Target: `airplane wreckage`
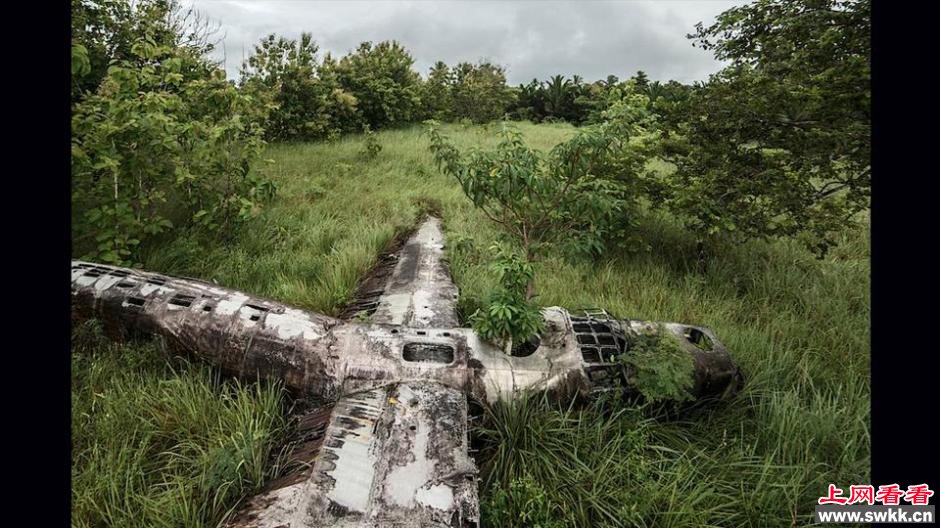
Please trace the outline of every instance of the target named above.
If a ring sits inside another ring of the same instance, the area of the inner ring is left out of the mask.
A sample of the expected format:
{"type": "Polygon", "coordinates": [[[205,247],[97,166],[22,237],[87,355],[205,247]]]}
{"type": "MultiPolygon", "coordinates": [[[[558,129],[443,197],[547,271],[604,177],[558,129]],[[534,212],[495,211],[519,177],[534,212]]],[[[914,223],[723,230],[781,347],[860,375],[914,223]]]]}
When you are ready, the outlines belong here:
{"type": "Polygon", "coordinates": [[[531,390],[574,395],[624,389],[625,367],[613,357],[629,352],[631,341],[639,332],[671,332],[695,361],[693,394],[700,399],[734,392],[743,380],[727,351],[710,329],[690,325],[612,319],[603,309],[575,314],[554,306],[543,310],[546,325],[536,349],[525,357],[508,355],[467,328],[460,328],[456,311],[458,293],[445,264],[440,220],[430,216],[393,256],[359,287],[358,299],[347,312],[357,317],[340,319],[312,313],[204,282],[73,260],[71,270],[73,320],[96,318],[111,335],[139,332],[161,335],[166,343],[238,375],[278,378],[293,390],[330,403],[300,417],[302,469],[269,484],[263,492],[244,503],[226,525],[231,528],[373,527],[476,527],[479,519],[476,466],[468,451],[468,396],[489,403],[531,390]]]}

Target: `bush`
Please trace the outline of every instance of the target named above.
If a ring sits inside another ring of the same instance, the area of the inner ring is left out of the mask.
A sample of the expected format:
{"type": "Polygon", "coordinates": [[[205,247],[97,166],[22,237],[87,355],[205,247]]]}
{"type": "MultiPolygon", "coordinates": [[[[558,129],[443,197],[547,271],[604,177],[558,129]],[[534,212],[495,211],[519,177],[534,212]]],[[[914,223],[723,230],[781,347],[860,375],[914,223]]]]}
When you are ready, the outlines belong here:
{"type": "Polygon", "coordinates": [[[694,363],[691,355],[684,351],[675,337],[664,329],[660,328],[656,332],[640,334],[632,341],[628,351],[620,356],[619,360],[626,366],[629,373],[627,383],[649,402],[657,402],[668,401],[681,402],[691,399],[691,391],[694,381],[694,363]]]}
{"type": "Polygon", "coordinates": [[[341,88],[355,97],[359,114],[365,123],[375,130],[390,126],[413,122],[422,115],[420,76],[412,68],[414,60],[405,48],[395,41],[383,41],[376,45],[369,42],[362,42],[356,51],[343,57],[335,65],[329,62],[329,68],[335,76],[341,88]]]}
{"type": "Polygon", "coordinates": [[[497,526],[509,528],[564,528],[567,524],[559,516],[549,499],[545,490],[528,474],[523,477],[512,480],[505,489],[497,482],[489,492],[489,496],[481,506],[483,517],[482,526],[497,526]]]}
{"type": "Polygon", "coordinates": [[[363,157],[370,160],[376,158],[383,148],[379,143],[374,132],[370,129],[369,125],[365,125],[363,133],[364,135],[364,150],[359,154],[363,157]]]}
{"type": "Polygon", "coordinates": [[[475,123],[484,123],[502,118],[506,112],[512,100],[512,94],[506,85],[505,73],[502,67],[486,62],[482,62],[476,65],[468,63],[460,63],[453,69],[453,85],[451,93],[451,100],[453,105],[452,116],[458,119],[468,119],[475,123]]]}
{"type": "Polygon", "coordinates": [[[310,34],[303,33],[299,41],[268,35],[256,46],[253,53],[242,66],[240,83],[243,90],[269,106],[265,127],[268,139],[297,140],[310,140],[330,138],[359,129],[361,120],[357,110],[358,101],[355,96],[341,88],[328,59],[319,65],[316,56],[318,49],[310,34]]]}
{"type": "Polygon", "coordinates": [[[225,80],[223,71],[216,69],[205,77],[185,72],[182,65],[193,57],[177,48],[158,44],[149,36],[137,41],[132,48],[136,61],[122,61],[110,67],[96,93],[89,95],[73,106],[72,129],[72,188],[74,249],[84,258],[117,264],[134,264],[135,249],[147,238],[180,224],[196,223],[220,231],[257,213],[262,203],[276,192],[273,183],[249,173],[250,162],[257,157],[263,144],[253,111],[253,101],[225,80]]]}
{"type": "Polygon", "coordinates": [[[499,287],[491,293],[486,306],[471,314],[470,321],[475,331],[484,339],[494,341],[503,346],[506,353],[511,353],[514,345],[521,345],[542,330],[544,323],[539,307],[534,303],[530,302],[529,291],[534,275],[532,265],[511,250],[498,245],[491,248],[494,254],[494,260],[491,267],[496,274],[499,287]]]}
{"type": "Polygon", "coordinates": [[[731,64],[669,110],[669,158],[678,168],[666,189],[663,205],[674,211],[703,239],[725,234],[736,239],[801,236],[821,256],[835,243],[835,234],[868,207],[871,183],[870,160],[870,1],[765,1],[732,8],[718,16],[713,26],[696,28],[695,43],[731,64]]]}
{"type": "MultiPolygon", "coordinates": [[[[534,261],[545,246],[555,243],[562,245],[573,254],[590,254],[600,252],[604,246],[604,241],[630,217],[635,197],[632,189],[620,182],[603,176],[613,169],[626,170],[631,168],[625,157],[617,158],[615,167],[611,165],[610,149],[618,143],[609,130],[597,128],[584,130],[573,138],[554,147],[547,155],[526,145],[517,129],[506,124],[500,132],[501,140],[493,151],[474,150],[462,155],[438,130],[435,122],[429,122],[430,147],[436,163],[443,172],[456,178],[469,199],[518,246],[527,261],[534,261]]],[[[622,126],[617,133],[627,134],[627,126],[622,126]]]]}

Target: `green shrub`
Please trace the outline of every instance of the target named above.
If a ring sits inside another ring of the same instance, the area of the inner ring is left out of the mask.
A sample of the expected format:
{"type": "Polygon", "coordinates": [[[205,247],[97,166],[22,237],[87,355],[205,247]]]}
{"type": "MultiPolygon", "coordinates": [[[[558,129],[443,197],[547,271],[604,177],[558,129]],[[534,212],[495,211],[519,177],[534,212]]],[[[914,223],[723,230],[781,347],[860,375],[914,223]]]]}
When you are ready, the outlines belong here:
{"type": "Polygon", "coordinates": [[[731,64],[668,111],[668,157],[678,168],[666,187],[663,204],[685,220],[685,224],[703,239],[723,235],[736,239],[801,236],[820,256],[836,243],[836,234],[868,207],[871,186],[870,37],[871,1],[793,1],[760,1],[732,8],[719,15],[711,26],[697,25],[696,44],[731,64]]]}
{"type": "Polygon", "coordinates": [[[370,42],[364,42],[353,52],[341,58],[338,62],[325,64],[337,80],[342,89],[354,96],[357,102],[357,110],[364,123],[369,125],[373,130],[413,122],[423,114],[421,102],[421,78],[412,68],[414,60],[406,49],[396,41],[384,41],[374,45],[370,42]]]}
{"type": "Polygon", "coordinates": [[[85,258],[118,264],[134,263],[135,248],[143,241],[176,225],[195,223],[220,231],[257,213],[262,203],[275,193],[274,184],[249,172],[250,162],[257,157],[263,144],[251,100],[224,79],[224,72],[217,68],[204,76],[182,70],[187,60],[193,59],[184,50],[157,44],[148,36],[137,41],[132,49],[137,61],[123,61],[111,66],[96,92],[85,97],[73,107],[71,172],[74,250],[85,258]]]}
{"type": "Polygon", "coordinates": [[[364,147],[360,155],[366,159],[375,159],[382,150],[382,146],[378,141],[375,134],[368,125],[364,125],[364,147]]]}
{"type": "MultiPolygon", "coordinates": [[[[499,135],[501,140],[493,151],[474,150],[464,155],[440,133],[435,122],[429,121],[430,148],[436,164],[442,172],[457,179],[467,197],[520,248],[526,259],[532,262],[546,246],[552,244],[563,245],[572,254],[597,254],[603,250],[605,240],[629,222],[635,203],[634,190],[625,184],[626,178],[617,181],[603,176],[612,170],[622,171],[639,170],[635,159],[622,156],[614,160],[616,166],[611,165],[610,149],[618,143],[628,150],[627,142],[600,128],[585,129],[571,139],[556,146],[547,154],[526,145],[517,128],[505,124],[499,135]]],[[[616,129],[621,136],[629,133],[627,125],[616,129]]]]}
{"type": "Polygon", "coordinates": [[[265,124],[266,134],[269,139],[300,140],[331,139],[343,133],[358,130],[362,121],[357,109],[358,100],[350,93],[342,89],[333,71],[333,64],[330,59],[325,59],[322,64],[317,62],[318,47],[309,33],[302,33],[299,40],[292,40],[272,34],[264,38],[256,45],[253,53],[242,66],[240,80],[241,88],[269,106],[269,111],[265,124]]]}
{"type": "Polygon", "coordinates": [[[544,323],[539,307],[528,298],[528,289],[534,277],[532,265],[523,258],[505,247],[496,245],[491,248],[495,256],[490,268],[497,274],[498,287],[492,291],[485,306],[470,315],[470,322],[481,338],[493,341],[503,346],[506,353],[511,353],[513,346],[522,344],[542,330],[544,323]]]}
{"type": "Polygon", "coordinates": [[[676,337],[663,328],[650,333],[641,333],[633,339],[627,352],[618,358],[627,368],[629,374],[627,384],[639,392],[648,402],[676,401],[681,402],[691,398],[691,389],[694,382],[694,364],[692,356],[682,348],[676,337]]]}
{"type": "Polygon", "coordinates": [[[505,489],[497,482],[489,492],[489,497],[481,504],[482,526],[496,526],[508,528],[563,528],[567,525],[560,517],[549,500],[546,492],[529,474],[524,477],[512,480],[505,489]]]}
{"type": "Polygon", "coordinates": [[[505,73],[502,67],[486,62],[480,62],[479,64],[461,63],[454,67],[452,75],[453,82],[451,91],[452,115],[459,119],[467,119],[475,123],[485,123],[502,118],[506,112],[512,100],[512,94],[506,85],[505,73]]]}

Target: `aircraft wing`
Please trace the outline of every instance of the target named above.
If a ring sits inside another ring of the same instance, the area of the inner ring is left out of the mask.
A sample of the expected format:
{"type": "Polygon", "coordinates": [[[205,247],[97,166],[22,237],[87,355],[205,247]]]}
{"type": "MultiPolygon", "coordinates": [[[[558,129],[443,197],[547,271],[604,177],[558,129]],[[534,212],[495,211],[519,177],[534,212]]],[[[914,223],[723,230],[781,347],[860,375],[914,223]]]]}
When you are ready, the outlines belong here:
{"type": "Polygon", "coordinates": [[[231,528],[370,527],[476,527],[479,519],[475,464],[468,455],[467,402],[465,393],[434,382],[408,381],[347,395],[337,401],[322,432],[322,443],[310,459],[311,466],[301,474],[272,483],[266,491],[247,502],[227,525],[231,528]]]}

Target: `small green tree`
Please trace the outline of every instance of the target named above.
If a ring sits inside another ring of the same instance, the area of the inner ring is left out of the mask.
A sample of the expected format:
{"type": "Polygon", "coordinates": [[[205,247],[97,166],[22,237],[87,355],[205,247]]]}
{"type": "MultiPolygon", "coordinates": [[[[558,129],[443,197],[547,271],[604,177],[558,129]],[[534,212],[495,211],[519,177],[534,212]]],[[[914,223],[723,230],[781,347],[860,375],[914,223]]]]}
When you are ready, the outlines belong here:
{"type": "Polygon", "coordinates": [[[428,115],[431,119],[443,121],[453,120],[454,114],[453,88],[454,80],[453,75],[448,65],[439,60],[429,71],[428,77],[423,86],[423,93],[422,100],[428,115]]]}
{"type": "Polygon", "coordinates": [[[365,158],[370,160],[376,158],[383,148],[378,141],[375,134],[368,125],[365,125],[363,129],[364,141],[364,147],[361,155],[365,158]]]}
{"type": "Polygon", "coordinates": [[[486,306],[471,315],[470,320],[473,327],[483,339],[490,340],[500,344],[507,354],[511,354],[514,346],[522,343],[541,331],[544,327],[539,307],[527,296],[528,288],[534,278],[534,271],[531,264],[509,248],[496,244],[490,249],[494,254],[494,260],[491,266],[497,277],[498,287],[490,293],[486,306]]]}
{"type": "Polygon", "coordinates": [[[81,55],[81,75],[72,75],[72,103],[96,91],[113,64],[136,64],[143,67],[145,63],[132,48],[145,35],[156,45],[172,48],[181,62],[179,71],[185,80],[207,77],[216,66],[203,58],[214,49],[221,37],[218,26],[210,22],[192,7],[184,7],[176,0],[139,0],[132,2],[125,0],[71,0],[72,32],[73,51],[81,55]]]}
{"type": "Polygon", "coordinates": [[[293,40],[271,34],[261,40],[250,57],[242,65],[240,79],[242,89],[268,105],[269,113],[265,122],[265,128],[269,139],[322,139],[358,129],[360,119],[357,114],[357,99],[341,88],[327,61],[323,67],[317,61],[318,47],[309,33],[303,33],[299,40],[293,40]]]}
{"type": "Polygon", "coordinates": [[[611,219],[623,213],[627,207],[626,190],[599,176],[608,160],[611,139],[597,129],[585,130],[570,140],[554,147],[547,155],[526,145],[520,132],[515,127],[504,124],[499,134],[501,140],[493,151],[474,149],[464,156],[440,132],[434,121],[429,123],[430,147],[436,163],[443,172],[456,178],[466,195],[485,216],[500,227],[521,249],[526,261],[534,261],[545,245],[561,243],[576,251],[589,253],[602,247],[602,240],[612,225],[611,219]]]}
{"type": "Polygon", "coordinates": [[[466,118],[476,123],[486,123],[503,117],[512,100],[512,94],[506,84],[505,73],[502,67],[486,62],[482,62],[476,65],[469,63],[460,63],[453,69],[453,87],[452,91],[453,109],[453,114],[456,119],[466,118]]]}
{"type": "Polygon", "coordinates": [[[695,43],[731,64],[667,110],[668,155],[678,169],[666,188],[664,205],[676,212],[702,239],[721,234],[744,238],[805,235],[812,248],[822,255],[834,242],[832,234],[852,221],[856,213],[868,207],[871,182],[870,163],[870,1],[812,0],[787,1],[762,0],[724,11],[710,27],[697,26],[695,43]]]}
{"type": "MultiPolygon", "coordinates": [[[[609,239],[622,237],[632,224],[636,201],[636,189],[624,175],[627,171],[637,175],[642,171],[642,157],[627,154],[633,147],[628,137],[642,128],[630,119],[634,115],[624,112],[608,124],[583,130],[573,138],[556,146],[546,154],[527,146],[518,130],[505,124],[500,134],[501,140],[493,151],[473,150],[464,156],[440,132],[435,122],[429,122],[430,148],[438,167],[458,180],[465,194],[486,217],[499,227],[518,249],[524,262],[531,266],[547,246],[563,247],[570,254],[595,255],[603,251],[609,239]],[[619,174],[621,179],[614,179],[611,174],[619,174]]],[[[525,279],[524,295],[503,286],[498,290],[480,315],[491,319],[486,323],[478,319],[476,324],[501,341],[527,339],[534,333],[530,324],[512,325],[515,316],[528,324],[529,303],[535,294],[534,274],[524,272],[530,268],[516,269],[517,262],[503,255],[497,261],[504,279],[512,278],[512,287],[518,287],[521,279],[525,279]]]]}
{"type": "Polygon", "coordinates": [[[73,107],[71,152],[72,218],[74,248],[82,257],[117,264],[134,264],[135,250],[145,239],[179,224],[199,223],[222,233],[230,223],[252,217],[275,190],[272,183],[249,172],[250,163],[259,153],[263,144],[257,123],[255,102],[226,81],[220,68],[203,78],[187,78],[182,69],[191,56],[184,50],[159,44],[147,35],[136,42],[131,49],[137,58],[112,64],[96,92],[83,98],[73,107]]]}
{"type": "Polygon", "coordinates": [[[341,58],[336,64],[334,69],[336,77],[341,87],[356,98],[358,111],[364,120],[373,130],[414,121],[421,113],[421,79],[419,74],[412,68],[414,61],[408,51],[396,41],[384,41],[374,45],[370,42],[364,42],[353,52],[341,58]]]}

